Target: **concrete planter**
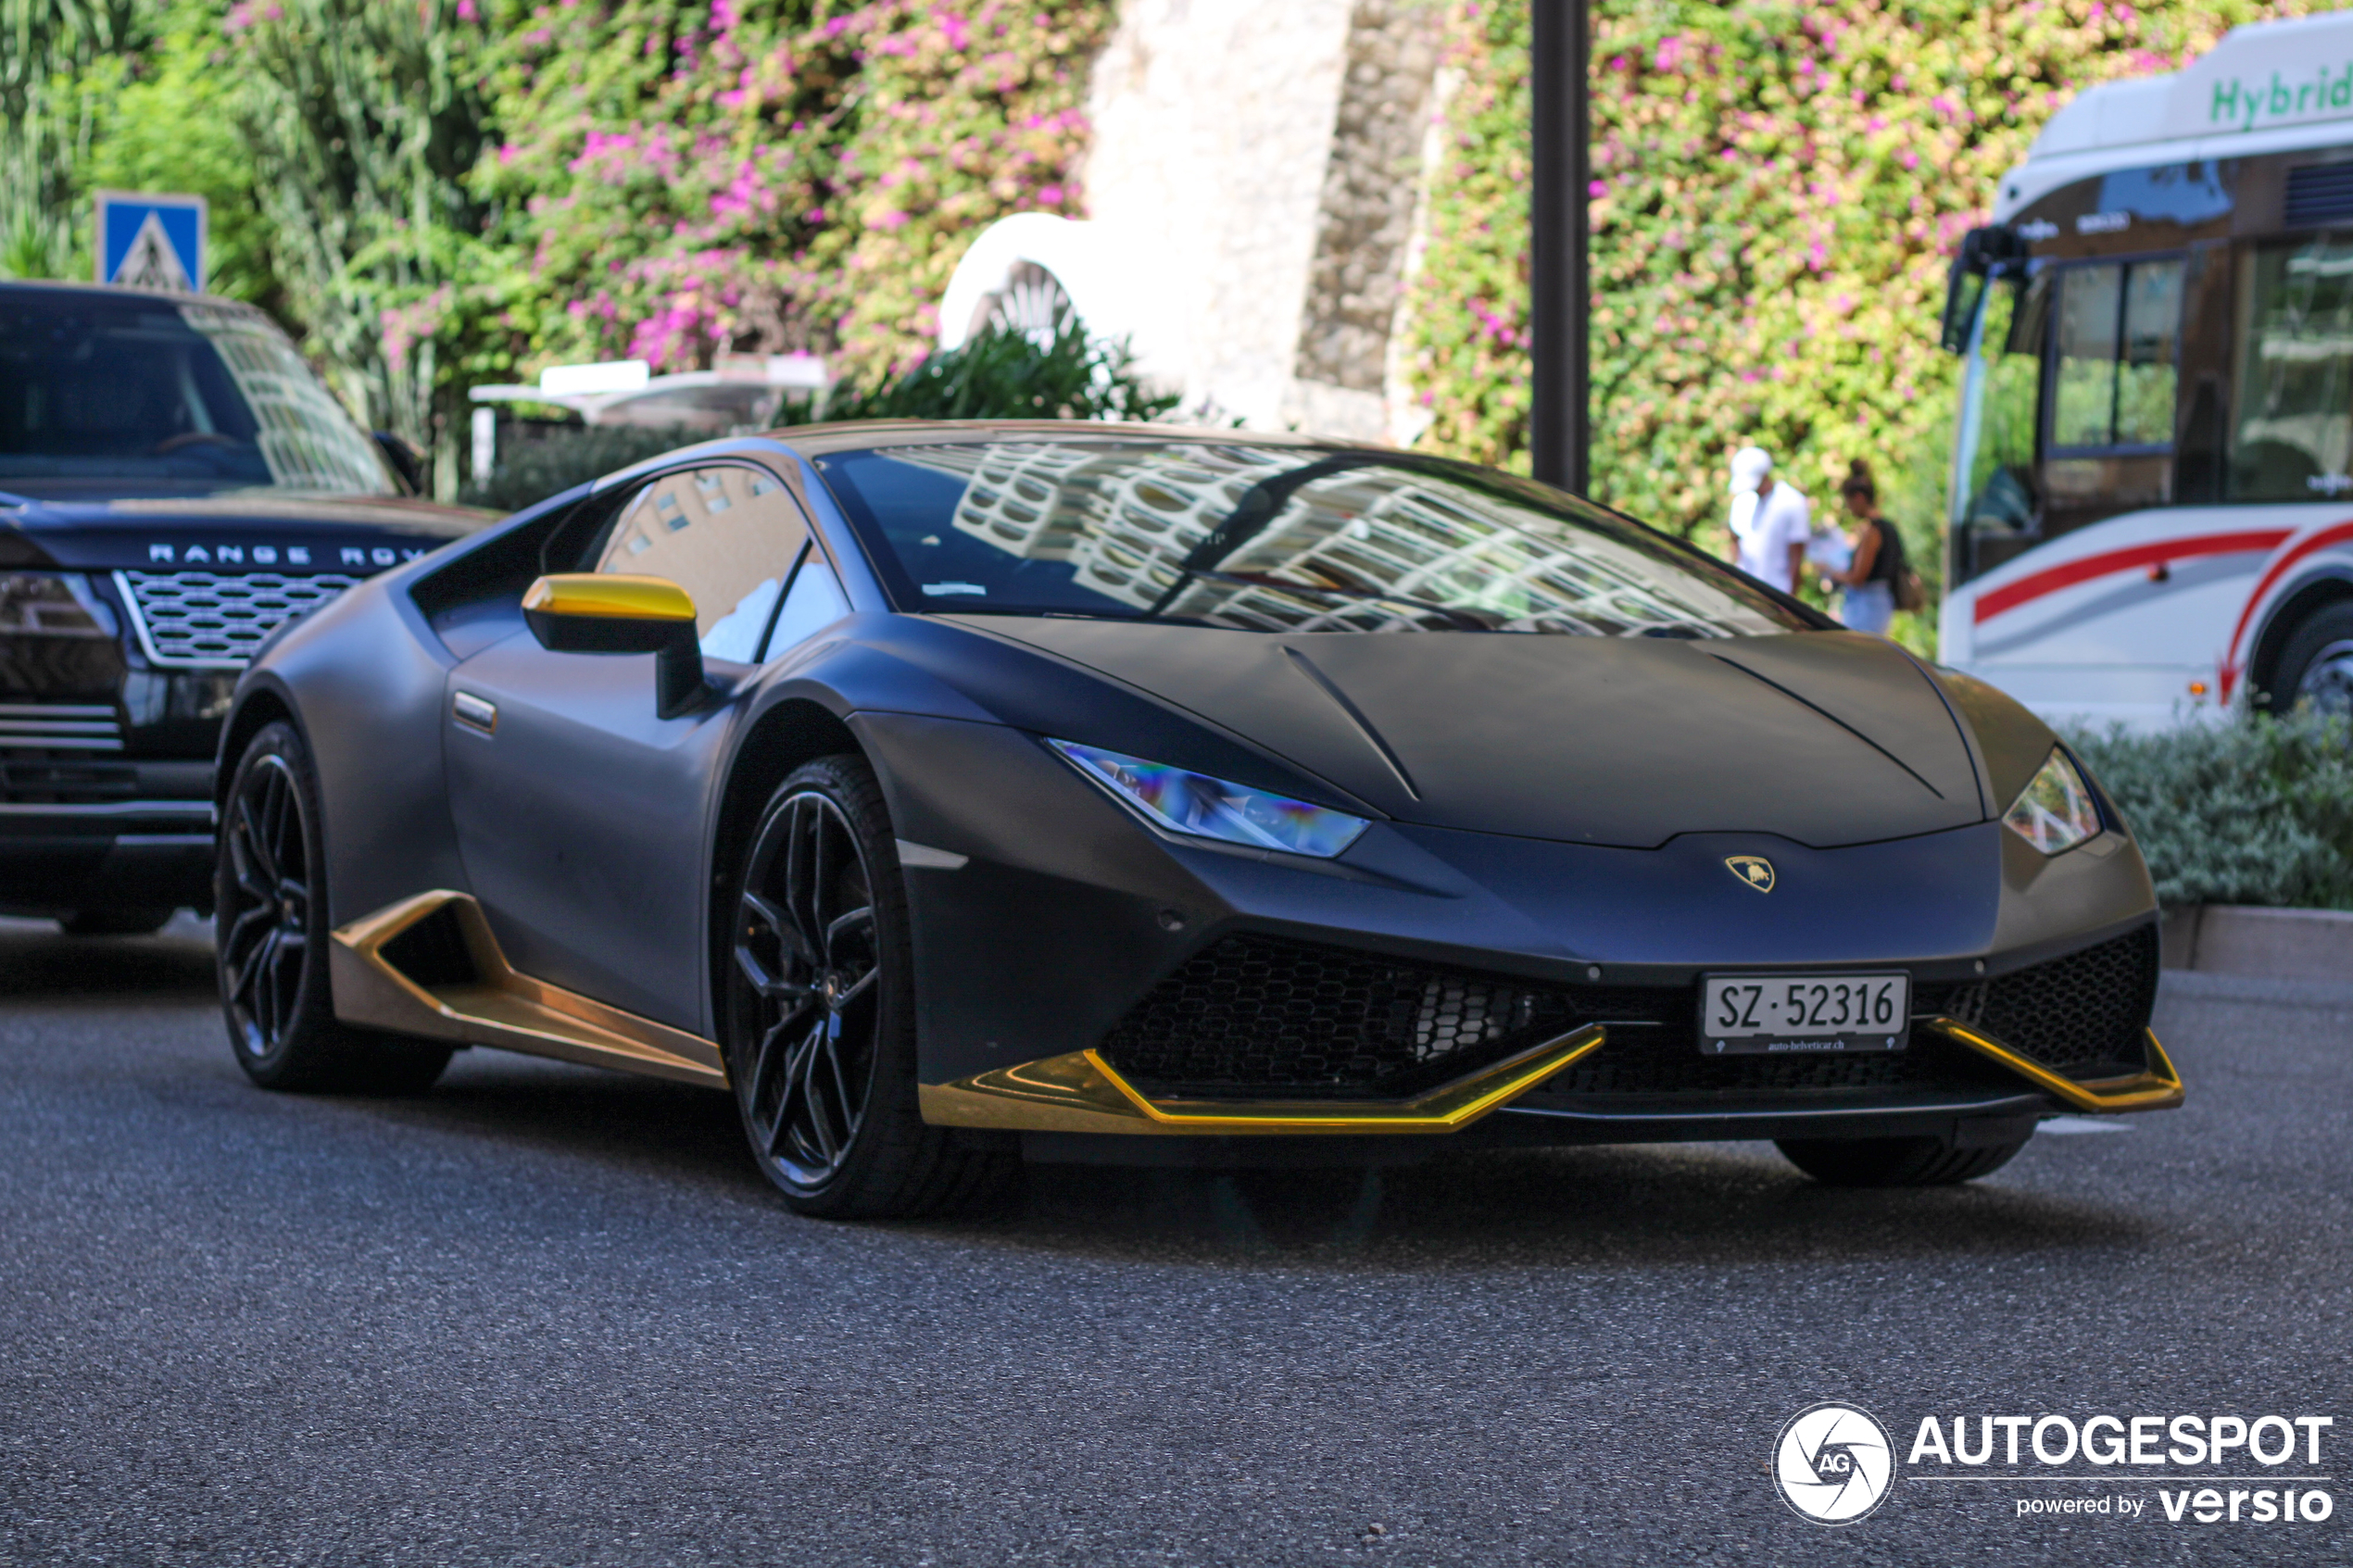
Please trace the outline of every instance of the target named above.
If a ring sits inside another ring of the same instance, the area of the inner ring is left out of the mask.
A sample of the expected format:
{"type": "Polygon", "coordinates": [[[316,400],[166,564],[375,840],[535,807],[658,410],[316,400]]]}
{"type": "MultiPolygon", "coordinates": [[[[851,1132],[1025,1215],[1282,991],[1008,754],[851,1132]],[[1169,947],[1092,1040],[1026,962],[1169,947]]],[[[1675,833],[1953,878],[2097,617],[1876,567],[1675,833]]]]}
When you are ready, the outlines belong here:
{"type": "Polygon", "coordinates": [[[2195,905],[2165,909],[2162,931],[2162,962],[2165,968],[2284,979],[2353,982],[2353,911],[2195,905]]]}

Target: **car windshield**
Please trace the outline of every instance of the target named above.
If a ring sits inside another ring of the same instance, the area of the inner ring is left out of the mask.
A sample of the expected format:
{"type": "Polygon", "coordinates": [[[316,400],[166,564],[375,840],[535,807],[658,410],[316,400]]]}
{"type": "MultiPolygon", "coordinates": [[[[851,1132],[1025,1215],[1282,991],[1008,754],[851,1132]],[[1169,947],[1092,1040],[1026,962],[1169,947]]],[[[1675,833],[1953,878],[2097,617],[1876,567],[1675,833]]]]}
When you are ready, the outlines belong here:
{"type": "Polygon", "coordinates": [[[1710,638],[1813,629],[1818,623],[1744,578],[1642,526],[1525,481],[1467,465],[1389,452],[1225,443],[1048,439],[879,448],[825,455],[816,464],[882,564],[899,604],[914,610],[1162,620],[1262,632],[1489,632],[1710,638]]]}
{"type": "Polygon", "coordinates": [[[245,307],[202,301],[175,302],[131,293],[0,289],[0,488],[10,480],[112,480],[201,491],[264,486],[339,495],[389,495],[396,487],[371,440],[353,424],[285,338],[261,314],[245,307]]]}

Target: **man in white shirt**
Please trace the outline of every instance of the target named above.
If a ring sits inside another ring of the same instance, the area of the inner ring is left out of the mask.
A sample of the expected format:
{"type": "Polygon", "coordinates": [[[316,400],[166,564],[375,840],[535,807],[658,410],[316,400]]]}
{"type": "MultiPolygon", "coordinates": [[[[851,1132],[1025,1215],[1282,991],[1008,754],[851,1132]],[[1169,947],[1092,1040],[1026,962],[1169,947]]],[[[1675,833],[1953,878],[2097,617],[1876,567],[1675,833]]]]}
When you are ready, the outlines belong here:
{"type": "Polygon", "coordinates": [[[1751,445],[1736,453],[1731,461],[1730,558],[1739,568],[1786,593],[1795,594],[1811,532],[1809,503],[1800,491],[1771,477],[1771,458],[1763,449],[1751,445]]]}

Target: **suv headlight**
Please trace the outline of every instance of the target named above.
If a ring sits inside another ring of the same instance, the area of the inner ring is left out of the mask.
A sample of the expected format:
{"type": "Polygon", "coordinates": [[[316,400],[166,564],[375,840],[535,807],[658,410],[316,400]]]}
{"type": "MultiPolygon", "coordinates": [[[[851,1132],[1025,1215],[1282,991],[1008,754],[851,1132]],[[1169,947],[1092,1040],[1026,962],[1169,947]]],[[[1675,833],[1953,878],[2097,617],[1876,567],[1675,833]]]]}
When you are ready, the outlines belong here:
{"type": "Polygon", "coordinates": [[[2053,856],[2073,847],[2100,833],[2102,824],[2092,791],[2079,770],[2062,750],[2055,748],[2046,762],[2006,812],[2002,822],[2045,855],[2053,856]]]}
{"type": "Polygon", "coordinates": [[[116,632],[112,612],[79,573],[0,572],[0,635],[88,638],[112,638],[116,632]]]}
{"type": "Polygon", "coordinates": [[[1303,801],[1252,790],[1214,777],[1098,748],[1050,738],[1048,744],[1078,770],[1159,825],[1176,833],[1327,859],[1342,853],[1369,825],[1366,820],[1303,801]]]}

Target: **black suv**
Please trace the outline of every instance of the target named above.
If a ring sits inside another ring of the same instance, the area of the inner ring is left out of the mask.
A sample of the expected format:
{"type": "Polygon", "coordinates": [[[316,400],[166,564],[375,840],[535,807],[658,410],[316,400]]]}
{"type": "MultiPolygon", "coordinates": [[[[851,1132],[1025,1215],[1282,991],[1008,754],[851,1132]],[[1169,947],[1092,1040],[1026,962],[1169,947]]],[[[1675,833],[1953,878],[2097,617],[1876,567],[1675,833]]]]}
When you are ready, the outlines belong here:
{"type": "Polygon", "coordinates": [[[205,297],[56,283],[0,283],[0,913],[57,918],[69,934],[153,931],[182,905],[208,910],[212,899],[213,770],[219,722],[239,672],[270,633],[367,576],[477,529],[487,516],[416,500],[398,449],[359,430],[268,318],[247,306],[205,297]]]}

